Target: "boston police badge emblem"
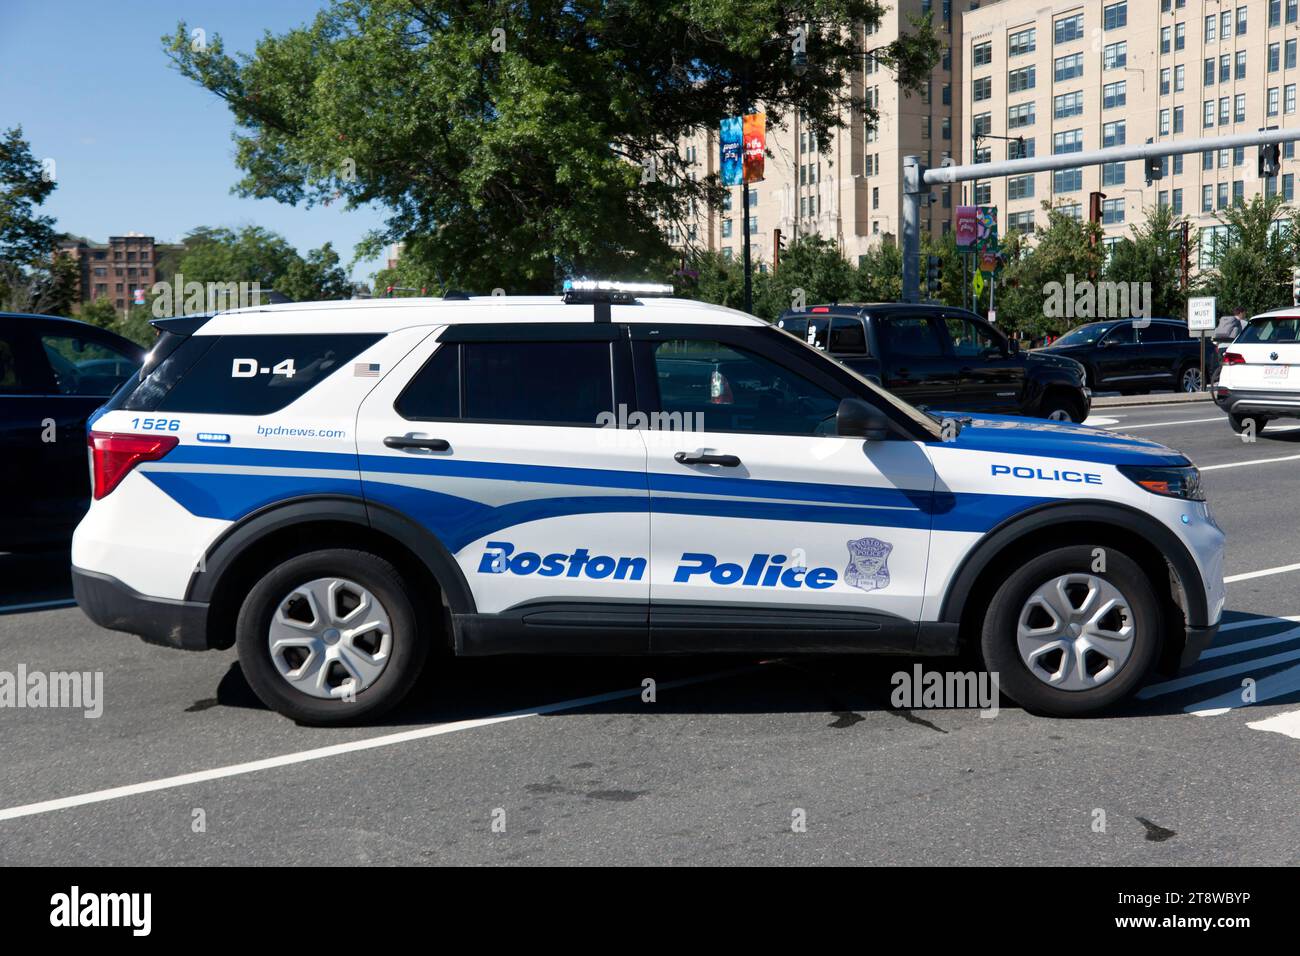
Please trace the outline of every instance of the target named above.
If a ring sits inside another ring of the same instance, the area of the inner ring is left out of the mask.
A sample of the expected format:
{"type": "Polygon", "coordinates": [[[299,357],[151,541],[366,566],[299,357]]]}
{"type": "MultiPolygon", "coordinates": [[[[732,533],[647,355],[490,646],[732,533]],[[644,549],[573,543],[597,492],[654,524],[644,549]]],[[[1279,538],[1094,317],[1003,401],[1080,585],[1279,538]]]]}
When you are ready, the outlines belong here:
{"type": "Polygon", "coordinates": [[[889,586],[890,576],[887,561],[894,545],[875,538],[867,537],[848,541],[849,561],[844,577],[845,584],[866,591],[873,591],[889,586]]]}

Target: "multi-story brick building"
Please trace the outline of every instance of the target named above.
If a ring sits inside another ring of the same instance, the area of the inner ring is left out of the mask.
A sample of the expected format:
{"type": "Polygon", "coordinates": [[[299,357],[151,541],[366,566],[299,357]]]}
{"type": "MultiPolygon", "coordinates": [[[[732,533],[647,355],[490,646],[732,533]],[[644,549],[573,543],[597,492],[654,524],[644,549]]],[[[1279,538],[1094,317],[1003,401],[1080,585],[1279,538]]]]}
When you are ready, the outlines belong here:
{"type": "MultiPolygon", "coordinates": [[[[1111,146],[1247,132],[1297,122],[1297,44],[1300,39],[1300,0],[1057,0],[993,0],[960,15],[961,114],[969,118],[968,132],[958,145],[962,162],[1085,151],[1111,146]],[[997,137],[1023,137],[1023,146],[997,137]]],[[[1280,176],[1258,178],[1256,147],[1219,150],[1165,159],[1162,177],[1148,184],[1142,161],[993,179],[964,186],[967,197],[998,207],[1001,229],[1027,231],[1043,223],[1042,201],[1062,206],[1074,216],[1087,216],[1090,192],[1104,193],[1101,209],[1105,241],[1116,242],[1153,207],[1166,204],[1201,228],[1201,261],[1210,254],[1224,229],[1214,215],[1234,201],[1277,191],[1292,200],[1295,187],[1294,144],[1285,144],[1280,176]]]]}
{"type": "MultiPolygon", "coordinates": [[[[773,230],[780,229],[785,240],[812,233],[836,241],[851,260],[865,253],[871,243],[896,238],[900,224],[902,156],[915,153],[936,166],[948,155],[956,156],[963,132],[958,110],[961,98],[956,86],[961,72],[955,35],[959,14],[974,4],[971,0],[891,0],[879,27],[860,36],[866,52],[862,69],[851,78],[852,92],[876,107],[877,124],[869,129],[862,116],[844,115],[845,126],[833,133],[827,149],[821,150],[800,116],[785,117],[779,126],[769,120],[764,182],[751,184],[750,228],[752,256],[760,269],[772,261],[773,230]],[[920,94],[903,95],[891,72],[871,58],[870,51],[886,46],[910,27],[911,17],[932,15],[935,28],[948,47],[920,94]]],[[[739,257],[743,241],[741,186],[735,186],[721,211],[697,209],[683,228],[669,230],[669,240],[684,250],[708,250],[739,257]]],[[[721,160],[716,129],[682,143],[693,176],[702,177],[717,172],[721,160]]],[[[934,203],[922,213],[922,226],[935,235],[951,227],[954,203],[952,190],[940,190],[934,203]]]]}
{"type": "Polygon", "coordinates": [[[111,236],[107,243],[97,243],[84,238],[75,238],[60,243],[59,252],[71,256],[80,266],[79,298],[82,303],[106,297],[118,310],[127,310],[133,302],[133,289],[143,289],[147,293],[154,283],[162,278],[159,268],[159,257],[166,252],[181,250],[182,246],[157,243],[153,237],[133,232],[122,236],[111,236]]]}

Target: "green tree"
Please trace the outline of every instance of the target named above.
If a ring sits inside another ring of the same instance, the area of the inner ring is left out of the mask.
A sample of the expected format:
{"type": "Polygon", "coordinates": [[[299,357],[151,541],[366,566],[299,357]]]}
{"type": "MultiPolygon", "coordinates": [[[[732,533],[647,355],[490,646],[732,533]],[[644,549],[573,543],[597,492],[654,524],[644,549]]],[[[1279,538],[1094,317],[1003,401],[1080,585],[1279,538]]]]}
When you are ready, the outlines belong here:
{"type": "Polygon", "coordinates": [[[1131,234],[1111,246],[1104,271],[1105,279],[1116,283],[1151,283],[1151,309],[1153,316],[1185,317],[1187,292],[1182,288],[1182,224],[1188,220],[1182,216],[1175,216],[1168,205],[1145,209],[1143,221],[1131,227],[1131,234]]]}
{"type": "Polygon", "coordinates": [[[186,283],[193,281],[201,283],[258,282],[263,290],[276,289],[276,283],[296,264],[302,263],[298,253],[288,241],[278,234],[257,226],[248,225],[237,231],[222,227],[199,227],[187,234],[183,241],[185,249],[177,261],[176,268],[186,283]]]}
{"type": "Polygon", "coordinates": [[[1077,282],[1098,279],[1105,264],[1099,225],[1075,218],[1044,202],[1046,228],[1035,233],[1031,242],[1028,237],[1008,244],[1006,251],[1008,262],[997,282],[995,303],[999,325],[1020,335],[1033,338],[1046,334],[1061,334],[1077,322],[1064,315],[1062,288],[1071,276],[1077,282]]]}
{"type": "Polygon", "coordinates": [[[82,303],[77,311],[76,318],[101,328],[116,330],[121,317],[109,298],[101,297],[88,302],[82,303]]]}
{"type": "MultiPolygon", "coordinates": [[[[772,122],[799,114],[822,142],[856,110],[874,125],[877,112],[847,81],[861,67],[863,26],[881,22],[883,0],[816,0],[811,6],[743,0],[634,0],[513,4],[411,3],[406,0],[332,0],[309,26],[262,39],[249,57],[230,57],[218,36],[196,51],[184,22],[164,42],[179,71],[226,101],[237,124],[237,161],[245,174],[236,188],[241,194],[293,204],[341,201],[352,207],[373,203],[388,210],[387,226],[362,244],[357,255],[375,255],[387,242],[406,241],[406,256],[421,261],[444,287],[553,292],[562,274],[632,276],[654,267],[664,275],[676,260],[664,237],[663,226],[685,220],[692,201],[719,206],[725,193],[715,176],[694,180],[678,143],[760,103],[772,122]]],[[[873,52],[907,90],[918,90],[938,58],[939,40],[927,21],[873,52]]]]}
{"type": "Polygon", "coordinates": [[[716,252],[699,252],[689,262],[687,267],[697,273],[697,277],[680,279],[677,285],[679,294],[704,301],[743,310],[744,303],[743,290],[744,284],[743,267],[739,259],[726,257],[716,252]]]}
{"type": "MultiPolygon", "coordinates": [[[[855,297],[864,302],[892,302],[901,300],[902,290],[902,253],[895,242],[883,239],[869,245],[867,252],[861,256],[857,269],[855,288],[855,297]]],[[[924,258],[920,267],[924,271],[924,258]]]]}
{"type": "Polygon", "coordinates": [[[340,265],[339,256],[328,242],[318,249],[310,250],[306,258],[295,258],[275,283],[275,289],[295,301],[313,301],[351,298],[354,288],[347,273],[340,265]]]}
{"type": "Polygon", "coordinates": [[[1296,213],[1288,209],[1282,195],[1267,196],[1256,195],[1247,203],[1236,203],[1215,214],[1221,225],[1226,226],[1226,235],[1209,237],[1202,247],[1212,264],[1199,275],[1197,294],[1215,296],[1218,315],[1226,315],[1241,307],[1248,316],[1291,304],[1291,269],[1296,260],[1294,239],[1297,222],[1296,213]]]}
{"type": "Polygon", "coordinates": [[[78,273],[76,265],[68,256],[57,254],[56,245],[62,235],[54,229],[54,218],[39,213],[39,208],[56,188],[55,179],[34,156],[19,126],[0,135],[0,309],[8,311],[67,314],[76,296],[78,273]]]}
{"type": "Polygon", "coordinates": [[[801,303],[806,307],[819,302],[845,302],[854,300],[856,289],[856,270],[844,257],[836,242],[816,235],[795,237],[782,255],[777,272],[763,272],[754,277],[754,313],[768,321],[774,321],[786,310],[801,303]]]}

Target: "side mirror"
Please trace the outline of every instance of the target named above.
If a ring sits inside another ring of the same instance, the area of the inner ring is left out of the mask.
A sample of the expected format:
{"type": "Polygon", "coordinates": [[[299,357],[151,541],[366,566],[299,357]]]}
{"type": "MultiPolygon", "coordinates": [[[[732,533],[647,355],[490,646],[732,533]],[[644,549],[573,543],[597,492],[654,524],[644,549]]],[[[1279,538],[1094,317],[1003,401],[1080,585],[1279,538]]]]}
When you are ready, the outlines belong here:
{"type": "Polygon", "coordinates": [[[860,437],[870,441],[884,441],[891,431],[891,424],[888,418],[875,407],[858,398],[844,398],[838,408],[836,418],[836,434],[841,437],[860,437]]]}
{"type": "Polygon", "coordinates": [[[1106,348],[1111,346],[1111,340],[1104,338],[1097,343],[1097,348],[1106,348]]]}

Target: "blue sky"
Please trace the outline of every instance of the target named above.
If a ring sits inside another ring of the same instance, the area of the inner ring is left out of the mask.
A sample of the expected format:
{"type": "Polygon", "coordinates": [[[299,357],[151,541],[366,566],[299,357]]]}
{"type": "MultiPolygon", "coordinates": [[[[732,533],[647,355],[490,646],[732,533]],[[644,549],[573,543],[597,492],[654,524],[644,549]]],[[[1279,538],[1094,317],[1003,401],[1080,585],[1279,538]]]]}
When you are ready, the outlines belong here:
{"type": "MultiPolygon", "coordinates": [[[[229,192],[241,175],[234,162],[233,117],[220,100],[179,75],[163,52],[161,36],[174,32],[178,20],[222,36],[228,53],[250,52],[267,30],[276,34],[310,21],[324,0],[122,0],[110,4],[73,0],[0,0],[0,129],[20,124],[36,158],[55,160],[58,187],[44,206],[61,230],[98,240],[133,231],[176,242],[193,227],[259,225],[283,235],[303,253],[330,240],[346,266],[359,239],[383,221],[381,209],[304,208],[238,197],[229,192]]],[[[365,261],[353,267],[353,278],[366,279],[383,263],[365,261]]]]}

